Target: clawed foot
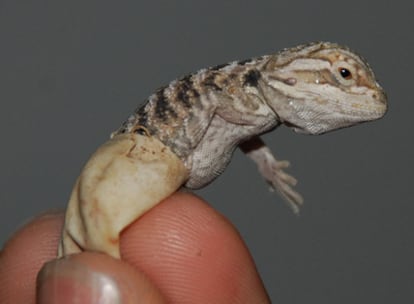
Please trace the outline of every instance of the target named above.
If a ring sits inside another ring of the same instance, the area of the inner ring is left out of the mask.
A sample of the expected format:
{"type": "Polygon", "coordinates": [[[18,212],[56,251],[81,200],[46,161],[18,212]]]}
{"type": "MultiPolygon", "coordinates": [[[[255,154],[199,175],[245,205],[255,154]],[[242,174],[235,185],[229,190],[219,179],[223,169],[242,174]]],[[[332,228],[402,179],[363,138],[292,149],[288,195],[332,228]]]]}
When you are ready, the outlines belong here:
{"type": "Polygon", "coordinates": [[[291,188],[297,184],[297,180],[292,176],[283,171],[291,164],[287,161],[278,161],[274,156],[270,150],[259,137],[254,137],[251,139],[241,144],[240,147],[244,153],[256,163],[261,174],[270,185],[272,190],[277,190],[291,208],[295,214],[299,214],[299,208],[303,203],[303,199],[301,195],[291,188]]]}
{"type": "Polygon", "coordinates": [[[286,173],[284,169],[288,168],[290,165],[289,161],[277,161],[272,164],[266,171],[265,178],[271,187],[271,191],[277,190],[291,208],[295,214],[298,214],[300,210],[300,206],[302,206],[304,201],[302,196],[292,188],[297,184],[297,180],[292,176],[286,173]]]}

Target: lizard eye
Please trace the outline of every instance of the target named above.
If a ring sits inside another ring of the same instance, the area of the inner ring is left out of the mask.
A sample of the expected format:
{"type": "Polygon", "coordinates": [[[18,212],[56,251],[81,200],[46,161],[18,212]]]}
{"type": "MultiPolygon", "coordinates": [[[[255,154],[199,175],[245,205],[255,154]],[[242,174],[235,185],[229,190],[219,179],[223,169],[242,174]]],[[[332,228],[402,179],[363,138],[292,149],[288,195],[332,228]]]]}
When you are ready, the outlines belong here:
{"type": "Polygon", "coordinates": [[[357,80],[357,72],[355,67],[351,64],[347,62],[341,60],[333,63],[332,70],[333,75],[340,84],[345,86],[349,86],[354,85],[357,80]]]}
{"type": "Polygon", "coordinates": [[[352,74],[349,69],[343,67],[339,67],[338,70],[339,74],[340,72],[341,77],[347,80],[350,80],[352,78],[352,74]]]}

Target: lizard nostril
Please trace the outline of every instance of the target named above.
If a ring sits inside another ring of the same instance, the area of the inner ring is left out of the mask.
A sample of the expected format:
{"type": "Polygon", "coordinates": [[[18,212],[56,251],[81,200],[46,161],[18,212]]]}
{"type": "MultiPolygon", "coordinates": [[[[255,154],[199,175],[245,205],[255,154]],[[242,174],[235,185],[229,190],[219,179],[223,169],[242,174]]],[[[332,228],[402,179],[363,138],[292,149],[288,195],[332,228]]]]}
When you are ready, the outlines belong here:
{"type": "Polygon", "coordinates": [[[376,97],[376,99],[385,105],[387,104],[387,97],[385,92],[383,91],[381,91],[380,94],[375,94],[374,92],[375,97],[374,98],[376,97]]]}
{"type": "Polygon", "coordinates": [[[387,97],[385,93],[382,89],[381,89],[374,91],[371,95],[372,99],[373,99],[378,102],[385,105],[387,104],[387,97]]]}

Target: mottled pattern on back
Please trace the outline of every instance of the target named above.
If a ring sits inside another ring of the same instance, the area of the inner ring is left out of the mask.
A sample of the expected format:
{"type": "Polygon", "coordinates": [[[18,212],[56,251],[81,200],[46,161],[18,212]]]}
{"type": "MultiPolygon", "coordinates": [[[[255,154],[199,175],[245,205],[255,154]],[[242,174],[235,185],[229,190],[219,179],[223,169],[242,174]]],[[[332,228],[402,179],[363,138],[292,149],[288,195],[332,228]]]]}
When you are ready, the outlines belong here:
{"type": "MultiPolygon", "coordinates": [[[[266,57],[260,57],[216,66],[208,69],[204,69],[171,82],[168,86],[161,87],[139,108],[128,119],[117,132],[120,133],[133,131],[138,126],[146,128],[149,134],[156,137],[170,147],[180,157],[184,159],[192,152],[206,132],[221,101],[232,103],[241,92],[239,88],[247,86],[257,86],[260,73],[257,69],[266,57]]],[[[254,111],[255,104],[242,99],[246,108],[254,111]]]]}

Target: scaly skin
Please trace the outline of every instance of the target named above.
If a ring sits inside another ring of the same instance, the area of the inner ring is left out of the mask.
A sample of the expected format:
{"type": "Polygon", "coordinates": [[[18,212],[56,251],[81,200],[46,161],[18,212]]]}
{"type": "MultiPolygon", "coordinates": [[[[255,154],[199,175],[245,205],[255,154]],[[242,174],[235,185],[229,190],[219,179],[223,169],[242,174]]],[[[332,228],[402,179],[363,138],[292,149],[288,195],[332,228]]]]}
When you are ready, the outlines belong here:
{"type": "Polygon", "coordinates": [[[68,207],[59,252],[60,256],[87,250],[101,251],[119,259],[119,234],[126,226],[183,185],[189,188],[199,188],[208,184],[223,171],[229,162],[235,148],[239,146],[258,166],[259,171],[272,188],[277,190],[296,213],[304,199],[292,189],[297,180],[282,170],[289,166],[288,161],[277,161],[270,150],[258,136],[283,124],[300,133],[319,134],[380,118],[385,114],[387,107],[386,95],[375,79],[373,72],[362,58],[347,48],[331,43],[318,42],[284,50],[278,53],[201,70],[177,80],[158,90],[113,134],[111,139],[98,150],[87,164],[75,185],[68,207]]]}
{"type": "Polygon", "coordinates": [[[130,132],[142,126],[152,135],[169,147],[181,158],[191,172],[186,187],[194,189],[201,188],[209,183],[223,171],[229,162],[234,149],[241,143],[244,151],[258,166],[261,173],[269,183],[274,188],[288,201],[296,213],[303,199],[290,187],[296,183],[295,179],[282,171],[290,163],[277,161],[258,136],[273,129],[283,123],[298,133],[318,134],[381,118],[387,110],[386,95],[375,79],[373,72],[364,59],[347,48],[333,43],[317,42],[283,50],[275,54],[227,64],[205,69],[173,81],[167,86],[161,88],[149,97],[148,101],[127,120],[117,133],[130,132]]]}

